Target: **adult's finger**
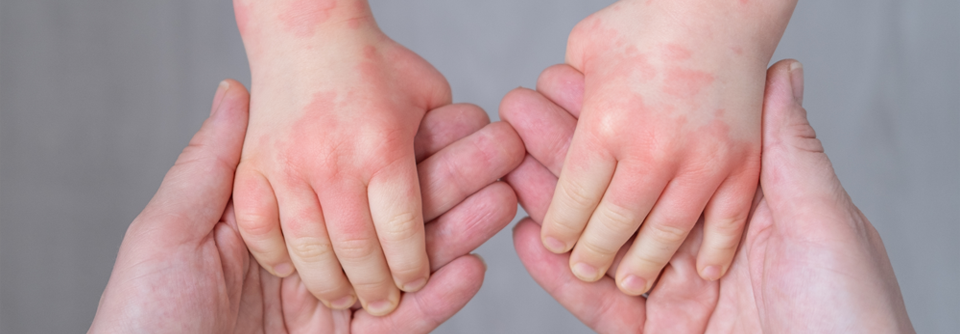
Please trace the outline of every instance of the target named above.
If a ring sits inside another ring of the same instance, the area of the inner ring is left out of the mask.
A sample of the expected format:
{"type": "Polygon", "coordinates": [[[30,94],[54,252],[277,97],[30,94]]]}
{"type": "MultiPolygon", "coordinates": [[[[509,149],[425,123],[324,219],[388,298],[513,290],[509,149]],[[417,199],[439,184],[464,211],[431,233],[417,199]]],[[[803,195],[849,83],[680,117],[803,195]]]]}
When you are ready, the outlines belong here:
{"type": "MultiPolygon", "coordinates": [[[[230,197],[235,170],[238,164],[248,119],[249,94],[241,84],[230,79],[221,82],[216,93],[210,116],[180,155],[174,165],[167,173],[159,190],[131,227],[132,231],[149,222],[162,221],[166,228],[179,233],[162,234],[165,237],[174,238],[173,242],[200,237],[208,235],[219,220],[230,197]]],[[[143,228],[155,230],[155,225],[143,228]]]]}
{"type": "Polygon", "coordinates": [[[405,294],[397,309],[391,314],[381,317],[375,317],[363,311],[356,311],[351,328],[354,333],[428,333],[458,312],[479,290],[482,284],[486,266],[478,256],[470,255],[464,255],[444,266],[435,273],[425,287],[420,291],[405,294]]]}
{"type": "Polygon", "coordinates": [[[573,67],[567,64],[558,64],[549,67],[542,72],[537,81],[536,90],[542,94],[554,103],[570,113],[575,118],[579,118],[582,107],[583,97],[585,84],[584,75],[579,71],[573,67]]]}
{"type": "Polygon", "coordinates": [[[500,117],[512,126],[523,141],[529,154],[535,158],[556,175],[560,174],[573,134],[578,121],[567,111],[547,98],[539,92],[523,88],[517,88],[508,93],[500,103],[500,117]]]}
{"type": "Polygon", "coordinates": [[[507,123],[497,122],[488,125],[479,131],[450,145],[419,164],[418,168],[422,197],[424,218],[428,221],[439,216],[462,201],[466,197],[502,177],[515,168],[523,160],[523,142],[507,123]]]}
{"type": "Polygon", "coordinates": [[[539,241],[540,227],[530,219],[523,219],[514,229],[514,246],[521,261],[535,281],[576,317],[591,328],[600,333],[640,333],[644,327],[646,307],[643,298],[630,296],[621,293],[612,278],[606,277],[594,283],[584,282],[575,277],[568,268],[568,254],[554,254],[547,250],[539,241]]]}
{"type": "Polygon", "coordinates": [[[454,142],[478,131],[490,122],[488,115],[478,106],[470,104],[451,104],[427,112],[422,120],[414,140],[414,145],[416,160],[419,163],[454,142]]]}
{"type": "Polygon", "coordinates": [[[527,155],[521,164],[503,179],[515,190],[519,203],[538,225],[542,222],[552,198],[557,181],[557,176],[531,156],[527,155]]]}
{"type": "Polygon", "coordinates": [[[426,224],[426,248],[430,261],[431,271],[436,271],[454,259],[470,252],[492,237],[504,227],[516,216],[517,202],[514,192],[510,186],[503,182],[495,182],[470,196],[458,205],[433,221],[426,224]]]}

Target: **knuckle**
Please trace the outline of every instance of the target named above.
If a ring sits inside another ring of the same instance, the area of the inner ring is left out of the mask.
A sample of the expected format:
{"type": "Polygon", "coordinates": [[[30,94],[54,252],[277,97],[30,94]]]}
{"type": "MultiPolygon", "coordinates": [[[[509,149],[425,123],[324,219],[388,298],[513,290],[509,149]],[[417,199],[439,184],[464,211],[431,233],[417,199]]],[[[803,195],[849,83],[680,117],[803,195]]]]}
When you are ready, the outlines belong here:
{"type": "Polygon", "coordinates": [[[405,213],[396,214],[389,218],[382,227],[381,237],[386,240],[408,240],[417,236],[422,228],[423,224],[422,220],[418,214],[410,212],[403,212],[405,213]]]}
{"type": "Polygon", "coordinates": [[[616,245],[613,243],[600,243],[584,241],[581,245],[580,251],[591,255],[598,256],[608,256],[616,253],[622,245],[616,245]]]}
{"type": "Polygon", "coordinates": [[[389,267],[393,275],[398,278],[404,278],[420,276],[424,274],[427,270],[426,264],[416,259],[410,259],[403,261],[396,261],[396,263],[391,263],[389,267]]]}
{"type": "Polygon", "coordinates": [[[394,287],[394,283],[389,277],[375,278],[371,279],[371,277],[364,277],[364,279],[361,279],[351,282],[353,287],[355,291],[362,292],[383,291],[385,295],[386,293],[391,287],[394,287]]]}
{"type": "Polygon", "coordinates": [[[315,238],[298,238],[291,241],[290,248],[293,254],[303,261],[309,263],[316,263],[321,261],[332,253],[332,246],[328,243],[315,238]]]}
{"type": "Polygon", "coordinates": [[[621,206],[614,204],[605,205],[603,209],[598,212],[599,216],[599,221],[612,233],[632,233],[638,228],[637,219],[637,215],[633,212],[621,206]]]}
{"type": "Polygon", "coordinates": [[[338,243],[335,247],[335,252],[339,259],[359,260],[363,260],[375,255],[377,254],[378,248],[376,243],[370,240],[364,239],[354,239],[350,240],[344,240],[338,243]]]}
{"type": "MultiPolygon", "coordinates": [[[[350,295],[351,288],[349,285],[342,282],[334,283],[323,281],[318,282],[320,284],[312,284],[307,288],[313,295],[321,299],[326,299],[333,300],[346,295],[350,295]]],[[[309,281],[304,280],[305,283],[309,281]]]]}
{"type": "Polygon", "coordinates": [[[654,224],[651,228],[652,236],[656,241],[666,245],[677,245],[683,241],[687,236],[688,230],[684,228],[668,224],[654,224]]]}
{"type": "Polygon", "coordinates": [[[557,188],[560,190],[561,199],[567,203],[560,204],[577,210],[589,210],[593,205],[593,201],[584,187],[572,180],[569,180],[557,188]]]}
{"type": "Polygon", "coordinates": [[[741,234],[743,223],[740,218],[723,218],[721,219],[717,219],[709,222],[710,228],[711,232],[726,237],[732,237],[739,238],[741,234]]]}
{"type": "Polygon", "coordinates": [[[267,237],[275,230],[277,224],[268,219],[264,216],[253,213],[246,213],[244,214],[237,214],[236,220],[238,228],[243,231],[249,236],[256,238],[267,237]]]}

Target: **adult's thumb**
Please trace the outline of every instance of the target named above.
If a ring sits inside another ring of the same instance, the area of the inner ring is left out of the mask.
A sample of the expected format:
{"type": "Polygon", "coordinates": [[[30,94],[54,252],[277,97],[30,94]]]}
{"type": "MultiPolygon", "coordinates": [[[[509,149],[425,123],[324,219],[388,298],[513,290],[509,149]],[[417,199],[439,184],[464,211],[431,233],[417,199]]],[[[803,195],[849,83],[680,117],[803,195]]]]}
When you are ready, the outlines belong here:
{"type": "Polygon", "coordinates": [[[768,71],[763,107],[763,137],[761,177],[761,187],[766,198],[772,209],[782,214],[796,214],[807,215],[812,212],[823,212],[815,206],[831,203],[836,204],[850,201],[839,182],[821,143],[807,118],[807,111],[802,107],[803,93],[803,67],[798,61],[787,59],[774,64],[768,71]]]}
{"type": "Polygon", "coordinates": [[[218,87],[210,115],[182,152],[164,178],[158,191],[131,227],[131,231],[141,227],[152,232],[160,232],[163,237],[184,238],[194,238],[209,234],[222,215],[231,196],[234,173],[238,164],[248,120],[249,94],[242,84],[233,80],[224,80],[218,87]],[[162,233],[169,230],[174,233],[162,233]]]}

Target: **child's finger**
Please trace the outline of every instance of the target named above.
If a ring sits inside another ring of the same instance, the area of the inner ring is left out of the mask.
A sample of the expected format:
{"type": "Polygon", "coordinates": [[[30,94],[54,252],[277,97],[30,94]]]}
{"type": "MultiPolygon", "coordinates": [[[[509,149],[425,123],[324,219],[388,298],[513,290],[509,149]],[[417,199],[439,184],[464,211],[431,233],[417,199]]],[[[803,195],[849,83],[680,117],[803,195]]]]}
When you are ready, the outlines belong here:
{"type": "Polygon", "coordinates": [[[336,254],[344,271],[364,309],[375,315],[384,315],[393,311],[399,301],[400,294],[393,280],[379,242],[374,224],[370,215],[367,193],[367,188],[360,180],[344,178],[335,184],[314,184],[314,189],[325,189],[320,197],[325,223],[336,254]]]}
{"type": "Polygon", "coordinates": [[[234,201],[237,225],[240,233],[250,252],[266,270],[279,277],[286,277],[294,271],[293,265],[288,255],[280,225],[277,201],[270,183],[261,173],[245,166],[241,163],[236,174],[234,185],[234,201]]]}
{"type": "Polygon", "coordinates": [[[638,295],[648,291],[660,272],[673,256],[694,226],[711,195],[717,187],[720,181],[703,180],[699,178],[681,175],[673,179],[667,186],[643,223],[633,244],[621,263],[616,276],[618,284],[624,293],[638,295]]]}
{"type": "Polygon", "coordinates": [[[549,67],[542,72],[538,79],[536,86],[536,90],[541,93],[551,101],[567,111],[575,118],[579,118],[582,107],[585,82],[583,74],[573,67],[567,64],[558,64],[549,67]]]}
{"type": "Polygon", "coordinates": [[[519,165],[523,157],[523,144],[519,137],[509,125],[503,122],[490,123],[479,131],[452,144],[419,164],[419,180],[423,194],[422,201],[425,221],[432,220],[458,204],[465,198],[502,177],[519,165]]]}
{"type": "Polygon", "coordinates": [[[697,257],[697,271],[703,279],[714,281],[725,275],[736,253],[753,200],[752,194],[756,192],[758,186],[759,168],[759,162],[752,168],[742,168],[743,172],[731,176],[721,184],[704,210],[704,216],[705,220],[703,241],[697,257]]]}
{"type": "Polygon", "coordinates": [[[407,292],[417,291],[426,284],[430,271],[425,245],[424,223],[420,198],[420,189],[414,156],[410,155],[401,159],[376,173],[370,180],[367,193],[370,206],[370,211],[379,241],[396,286],[407,292]]]}
{"type": "Polygon", "coordinates": [[[421,122],[417,133],[414,139],[414,144],[416,159],[418,163],[439,151],[450,144],[479,130],[490,123],[489,117],[480,107],[470,104],[450,104],[427,112],[421,122]]]}
{"type": "Polygon", "coordinates": [[[353,306],[356,298],[335,254],[324,224],[320,203],[313,189],[300,182],[291,182],[284,185],[278,185],[278,200],[282,227],[287,249],[300,277],[307,289],[327,306],[334,309],[345,309],[353,306]]]}
{"type": "Polygon", "coordinates": [[[612,263],[614,257],[624,243],[634,234],[654,205],[667,183],[668,178],[651,173],[647,170],[621,162],[618,166],[610,185],[596,209],[590,218],[584,231],[577,242],[570,259],[571,270],[582,280],[590,282],[600,279],[612,263]]]}
{"type": "Polygon", "coordinates": [[[577,122],[571,114],[538,92],[523,88],[517,88],[508,93],[500,103],[500,117],[511,124],[522,139],[530,155],[534,157],[556,175],[560,174],[577,122]]]}
{"type": "Polygon", "coordinates": [[[614,158],[608,153],[601,149],[602,145],[593,141],[588,141],[578,136],[585,136],[583,131],[578,131],[575,135],[563,167],[550,205],[544,218],[541,234],[542,241],[547,249],[556,253],[563,253],[572,249],[609,184],[617,164],[614,158]]]}

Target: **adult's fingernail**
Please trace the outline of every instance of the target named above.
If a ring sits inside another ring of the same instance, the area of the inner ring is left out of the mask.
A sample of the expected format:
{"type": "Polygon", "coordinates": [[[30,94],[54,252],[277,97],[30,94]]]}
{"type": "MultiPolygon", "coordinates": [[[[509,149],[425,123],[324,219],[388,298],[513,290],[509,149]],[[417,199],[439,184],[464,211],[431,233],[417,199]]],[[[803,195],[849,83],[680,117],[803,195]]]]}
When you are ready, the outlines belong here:
{"type": "Polygon", "coordinates": [[[639,295],[645,292],[646,286],[646,280],[635,275],[628,275],[621,283],[621,289],[625,292],[629,294],[635,295],[639,295]]]}
{"type": "Polygon", "coordinates": [[[799,61],[795,61],[790,64],[789,69],[793,93],[795,100],[798,104],[802,105],[803,101],[804,89],[804,74],[803,65],[799,61]]]}
{"type": "Polygon", "coordinates": [[[214,99],[213,106],[211,110],[211,116],[215,114],[220,108],[220,105],[227,91],[229,90],[230,86],[229,81],[225,80],[219,83],[214,99]]]}

